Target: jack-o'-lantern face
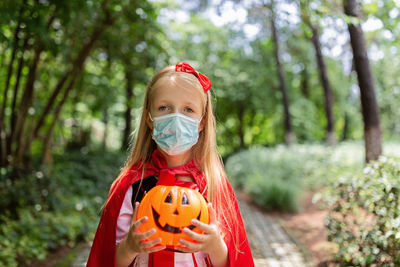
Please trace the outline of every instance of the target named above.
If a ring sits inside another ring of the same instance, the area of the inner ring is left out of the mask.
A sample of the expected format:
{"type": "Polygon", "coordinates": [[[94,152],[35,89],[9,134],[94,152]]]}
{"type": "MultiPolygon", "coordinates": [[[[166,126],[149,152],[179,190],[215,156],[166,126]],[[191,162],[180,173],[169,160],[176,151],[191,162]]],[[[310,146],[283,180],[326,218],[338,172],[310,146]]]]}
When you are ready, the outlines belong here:
{"type": "Polygon", "coordinates": [[[147,216],[150,219],[139,228],[139,232],[146,232],[152,228],[156,228],[156,233],[148,239],[151,240],[161,236],[161,244],[171,248],[179,246],[179,239],[184,239],[194,242],[191,238],[182,232],[183,228],[187,227],[195,232],[202,233],[202,230],[191,224],[192,219],[197,219],[205,223],[209,224],[209,218],[207,204],[202,195],[197,191],[187,188],[176,186],[164,186],[160,185],[155,187],[147,193],[140,203],[138,210],[137,219],[147,216]]]}

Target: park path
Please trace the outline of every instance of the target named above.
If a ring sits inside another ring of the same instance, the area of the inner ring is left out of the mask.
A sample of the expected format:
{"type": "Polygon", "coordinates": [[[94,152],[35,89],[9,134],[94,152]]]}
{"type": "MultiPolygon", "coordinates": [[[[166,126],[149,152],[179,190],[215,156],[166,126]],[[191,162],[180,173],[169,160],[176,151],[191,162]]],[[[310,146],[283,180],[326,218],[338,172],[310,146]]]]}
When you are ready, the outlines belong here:
{"type": "MultiPolygon", "coordinates": [[[[249,241],[256,267],[305,267],[310,265],[305,264],[304,258],[297,247],[275,219],[259,210],[258,208],[241,198],[240,194],[236,194],[239,201],[239,205],[244,222],[249,241]]],[[[72,266],[75,267],[81,267],[86,266],[86,262],[90,251],[90,243],[82,246],[81,250],[74,262],[72,266]]]]}
{"type": "Polygon", "coordinates": [[[298,248],[292,241],[277,221],[272,217],[264,213],[257,208],[240,197],[240,194],[235,194],[238,198],[239,205],[249,241],[256,267],[304,267],[308,266],[298,248]]]}

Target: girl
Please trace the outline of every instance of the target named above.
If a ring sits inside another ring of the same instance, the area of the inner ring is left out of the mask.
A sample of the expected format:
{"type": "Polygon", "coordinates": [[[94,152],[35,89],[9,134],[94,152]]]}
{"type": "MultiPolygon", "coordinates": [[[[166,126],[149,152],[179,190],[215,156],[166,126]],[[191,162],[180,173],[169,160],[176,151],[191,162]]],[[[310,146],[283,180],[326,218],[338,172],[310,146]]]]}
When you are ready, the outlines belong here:
{"type": "Polygon", "coordinates": [[[120,174],[111,187],[110,193],[101,217],[88,261],[88,266],[204,266],[254,266],[250,249],[234,193],[227,179],[217,150],[216,139],[216,125],[212,107],[210,91],[211,83],[207,77],[198,72],[187,63],[178,62],[175,66],[169,66],[153,77],[147,88],[137,137],[128,161],[120,174]],[[210,224],[205,224],[197,220],[193,220],[193,225],[203,230],[205,234],[198,234],[186,228],[182,231],[198,242],[180,241],[180,251],[172,251],[159,244],[160,238],[149,241],[144,241],[155,233],[154,229],[142,234],[136,229],[149,219],[145,216],[137,221],[136,214],[138,204],[146,192],[156,185],[164,176],[175,178],[175,184],[199,190],[209,202],[210,224]]]}

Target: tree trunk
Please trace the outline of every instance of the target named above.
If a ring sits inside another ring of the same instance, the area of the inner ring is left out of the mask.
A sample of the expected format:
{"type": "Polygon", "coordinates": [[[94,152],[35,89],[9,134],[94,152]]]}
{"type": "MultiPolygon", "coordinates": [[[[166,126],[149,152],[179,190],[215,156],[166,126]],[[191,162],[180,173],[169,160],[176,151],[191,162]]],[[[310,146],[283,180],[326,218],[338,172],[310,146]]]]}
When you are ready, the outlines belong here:
{"type": "Polygon", "coordinates": [[[337,140],[336,139],[334,128],[333,103],[333,95],[332,91],[327,72],[325,61],[322,54],[320,44],[319,37],[319,33],[318,29],[316,25],[311,26],[313,34],[311,40],[314,46],[316,53],[317,62],[320,76],[321,83],[324,90],[325,110],[327,121],[327,126],[326,128],[327,132],[326,141],[328,145],[335,145],[337,140]]]}
{"type": "MultiPolygon", "coordinates": [[[[75,59],[71,76],[72,76],[67,87],[66,88],[62,99],[59,103],[54,113],[50,127],[45,136],[43,152],[42,157],[42,165],[46,160],[49,157],[51,140],[51,136],[60,113],[69,93],[72,89],[78,76],[80,75],[83,69],[86,60],[94,46],[97,41],[108,27],[114,24],[117,19],[122,15],[133,2],[133,0],[130,1],[117,15],[112,18],[107,8],[108,4],[108,0],[104,0],[102,4],[102,10],[105,17],[99,22],[100,24],[94,28],[88,42],[82,48],[75,59]]],[[[29,149],[32,142],[36,136],[32,137],[26,149],[29,149]]],[[[40,127],[37,127],[37,130],[33,131],[38,134],[40,127]]]]}
{"type": "Polygon", "coordinates": [[[82,48],[75,59],[72,65],[72,69],[71,69],[64,74],[57,84],[52,94],[48,100],[45,108],[41,115],[35,128],[34,129],[32,137],[29,141],[29,146],[33,140],[37,138],[40,130],[44,124],[46,118],[50,113],[55,103],[58,96],[62,91],[67,80],[72,76],[71,80],[72,79],[76,79],[72,77],[79,75],[83,68],[83,66],[93,47],[95,43],[100,37],[104,29],[104,25],[100,25],[94,29],[91,36],[89,40],[82,48]]]}
{"type": "MultiPolygon", "coordinates": [[[[72,81],[72,83],[69,83],[66,89],[65,88],[64,96],[69,94],[69,92],[73,87],[77,77],[81,74],[86,60],[94,46],[97,41],[101,36],[106,29],[108,27],[114,24],[116,20],[122,15],[133,2],[132,0],[114,17],[110,17],[109,11],[107,10],[108,0],[104,0],[102,4],[102,11],[104,16],[95,27],[92,32],[88,42],[84,44],[82,48],[79,52],[74,61],[72,65],[72,69],[65,74],[60,80],[47,104],[45,109],[40,118],[31,136],[26,144],[25,150],[29,150],[32,143],[38,136],[40,129],[44,126],[45,119],[50,112],[54,104],[57,97],[61,92],[67,80],[72,81]]],[[[42,160],[46,158],[48,151],[50,142],[47,138],[52,131],[53,131],[51,126],[46,135],[46,136],[42,160]]],[[[53,116],[53,122],[49,125],[55,125],[55,121],[58,117],[58,115],[53,116]]],[[[60,104],[61,108],[62,108],[63,104],[60,104]]]]}
{"type": "MultiPolygon", "coordinates": [[[[65,83],[69,77],[71,75],[72,71],[67,71],[64,75],[59,81],[55,87],[52,94],[48,100],[43,112],[42,112],[37,124],[36,125],[33,131],[32,139],[35,139],[38,135],[39,131],[43,125],[46,117],[49,115],[51,110],[53,106],[56,101],[57,96],[60,94],[65,83]]],[[[33,140],[29,140],[31,144],[33,140]]]]}
{"type": "Polygon", "coordinates": [[[10,60],[8,66],[7,70],[7,74],[5,84],[3,95],[3,102],[0,111],[0,144],[1,142],[0,149],[0,166],[6,165],[8,160],[7,157],[8,152],[6,148],[10,146],[6,144],[7,132],[6,134],[5,115],[5,111],[7,104],[8,92],[12,74],[15,57],[17,52],[18,48],[19,35],[24,4],[23,4],[19,10],[18,21],[14,34],[13,39],[13,46],[10,60]]]}
{"type": "Polygon", "coordinates": [[[123,138],[122,150],[126,151],[129,145],[131,132],[131,126],[132,118],[131,113],[133,106],[133,99],[134,95],[133,88],[133,76],[131,72],[131,69],[129,69],[129,66],[125,66],[125,70],[126,90],[126,101],[125,122],[125,127],[124,131],[123,138]]]}
{"type": "MultiPolygon", "coordinates": [[[[18,95],[21,78],[22,70],[25,63],[24,58],[24,51],[27,49],[28,45],[28,38],[26,38],[22,49],[18,64],[16,80],[12,101],[11,113],[10,120],[10,135],[8,139],[7,137],[8,142],[7,153],[8,151],[7,155],[12,161],[12,150],[13,152],[12,146],[15,134],[16,121],[17,115],[17,109],[16,111],[18,95]]],[[[12,164],[12,162],[9,163],[12,164]]]]}
{"type": "Polygon", "coordinates": [[[25,139],[26,121],[28,115],[28,111],[31,106],[33,102],[34,90],[34,83],[36,79],[36,75],[39,62],[42,51],[42,47],[39,43],[38,46],[35,50],[35,54],[29,71],[27,80],[22,98],[18,115],[17,114],[16,130],[15,132],[17,140],[17,144],[15,156],[17,162],[22,162],[22,158],[24,150],[25,139]]]}
{"type": "Polygon", "coordinates": [[[41,163],[44,164],[48,158],[49,159],[51,157],[50,152],[51,140],[55,126],[57,122],[62,109],[67,99],[72,87],[73,87],[77,78],[76,74],[69,82],[68,86],[65,90],[61,100],[56,108],[54,112],[53,118],[49,129],[46,134],[44,140],[44,144],[41,163]]]}
{"type": "MultiPolygon", "coordinates": [[[[50,127],[45,136],[44,143],[42,158],[41,164],[44,164],[47,158],[49,158],[51,139],[52,134],[60,113],[65,102],[69,94],[73,87],[78,75],[82,72],[84,64],[92,49],[95,43],[101,35],[105,28],[102,29],[96,28],[93,33],[88,43],[83,47],[75,61],[76,63],[75,67],[72,71],[72,76],[69,80],[68,86],[64,90],[64,94],[61,101],[58,104],[54,113],[50,127]]],[[[44,123],[44,118],[41,125],[36,127],[34,133],[35,135],[28,139],[31,141],[27,143],[26,150],[29,150],[32,142],[37,136],[39,132],[40,128],[44,123]]],[[[50,106],[54,105],[53,101],[50,106]]],[[[42,117],[45,118],[45,116],[42,117]]]]}
{"type": "Polygon", "coordinates": [[[2,75],[1,73],[4,67],[5,56],[7,49],[7,45],[4,45],[3,48],[3,52],[1,53],[0,62],[0,75],[2,75]]]}
{"type": "Polygon", "coordinates": [[[274,44],[274,54],[277,66],[278,76],[280,84],[280,89],[282,93],[282,97],[284,110],[284,117],[285,137],[285,141],[287,145],[292,144],[295,138],[294,133],[292,129],[291,119],[289,107],[289,102],[286,84],[285,81],[285,76],[284,72],[283,67],[280,60],[279,43],[278,36],[275,23],[274,1],[272,0],[270,8],[271,12],[271,24],[272,36],[274,44]]]}
{"type": "MultiPolygon", "coordinates": [[[[379,112],[379,108],[376,99],[372,74],[369,63],[365,39],[360,25],[356,25],[349,23],[348,27],[354,58],[354,62],[360,89],[361,102],[364,125],[364,134],[366,154],[366,162],[378,159],[382,152],[382,145],[379,112]]],[[[345,14],[349,16],[359,18],[359,7],[356,0],[343,0],[345,14]]]]}
{"type": "Polygon", "coordinates": [[[350,119],[348,114],[345,110],[344,117],[344,124],[343,129],[342,136],[341,140],[344,141],[348,139],[349,129],[350,119]]]}
{"type": "Polygon", "coordinates": [[[309,99],[309,77],[308,70],[306,65],[304,65],[304,68],[301,73],[301,84],[300,86],[302,95],[307,99],[309,99]]]}
{"type": "MultiPolygon", "coordinates": [[[[15,159],[17,163],[23,161],[23,154],[27,155],[29,150],[25,149],[27,141],[25,136],[26,126],[26,120],[28,116],[28,109],[32,106],[33,102],[34,92],[34,84],[36,80],[36,75],[41,55],[43,51],[43,46],[42,41],[38,35],[35,46],[34,53],[34,58],[30,67],[23,95],[21,100],[20,107],[19,111],[16,118],[15,127],[15,131],[10,139],[11,147],[12,147],[15,137],[17,141],[16,144],[16,148],[15,152],[11,151],[10,153],[11,157],[11,161],[15,159]]],[[[52,15],[47,23],[47,30],[50,28],[56,17],[52,15]]],[[[33,132],[31,128],[29,132],[33,132]]]]}

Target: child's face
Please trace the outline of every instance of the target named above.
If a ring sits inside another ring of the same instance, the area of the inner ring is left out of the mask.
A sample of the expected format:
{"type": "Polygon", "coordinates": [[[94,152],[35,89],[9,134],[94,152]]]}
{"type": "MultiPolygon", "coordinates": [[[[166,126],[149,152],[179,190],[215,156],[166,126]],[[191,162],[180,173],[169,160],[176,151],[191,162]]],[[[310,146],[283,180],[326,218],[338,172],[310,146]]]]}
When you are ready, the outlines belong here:
{"type": "MultiPolygon", "coordinates": [[[[156,83],[153,89],[150,111],[152,117],[157,117],[173,113],[180,113],[196,119],[201,120],[204,111],[203,108],[203,92],[194,87],[188,82],[178,77],[174,76],[164,78],[156,83]]],[[[203,123],[200,123],[199,128],[199,133],[203,127],[203,123]]],[[[150,120],[147,120],[151,129],[153,128],[150,120]]]]}

